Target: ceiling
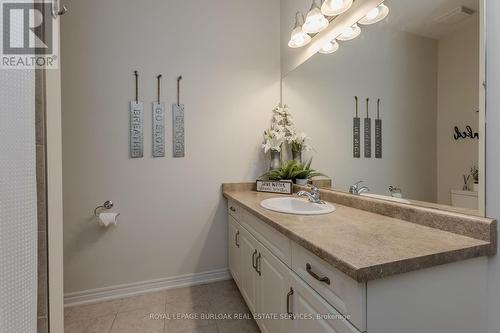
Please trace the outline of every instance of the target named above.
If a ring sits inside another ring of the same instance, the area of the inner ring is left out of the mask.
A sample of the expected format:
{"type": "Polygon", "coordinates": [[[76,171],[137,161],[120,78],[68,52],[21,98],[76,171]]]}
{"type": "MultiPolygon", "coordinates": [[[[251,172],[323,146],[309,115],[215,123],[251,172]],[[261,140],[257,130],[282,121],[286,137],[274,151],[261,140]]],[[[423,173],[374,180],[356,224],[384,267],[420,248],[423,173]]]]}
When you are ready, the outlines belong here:
{"type": "Polygon", "coordinates": [[[400,30],[435,39],[440,39],[458,29],[471,20],[478,17],[479,4],[479,0],[386,0],[385,4],[390,8],[390,12],[386,22],[389,27],[400,30]],[[477,11],[472,16],[457,23],[441,23],[435,22],[435,19],[447,13],[451,10],[460,6],[464,6],[477,11]]]}

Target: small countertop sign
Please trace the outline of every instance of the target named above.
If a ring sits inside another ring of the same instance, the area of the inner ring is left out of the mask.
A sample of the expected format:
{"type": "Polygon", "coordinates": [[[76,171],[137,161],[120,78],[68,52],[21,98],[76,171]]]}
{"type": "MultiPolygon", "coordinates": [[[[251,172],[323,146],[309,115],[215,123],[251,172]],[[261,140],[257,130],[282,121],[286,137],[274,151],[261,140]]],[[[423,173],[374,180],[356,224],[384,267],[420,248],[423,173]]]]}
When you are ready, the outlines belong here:
{"type": "Polygon", "coordinates": [[[256,183],[256,188],[258,192],[264,192],[284,194],[292,194],[293,190],[293,185],[292,181],[283,180],[279,181],[265,180],[257,180],[256,183]]]}

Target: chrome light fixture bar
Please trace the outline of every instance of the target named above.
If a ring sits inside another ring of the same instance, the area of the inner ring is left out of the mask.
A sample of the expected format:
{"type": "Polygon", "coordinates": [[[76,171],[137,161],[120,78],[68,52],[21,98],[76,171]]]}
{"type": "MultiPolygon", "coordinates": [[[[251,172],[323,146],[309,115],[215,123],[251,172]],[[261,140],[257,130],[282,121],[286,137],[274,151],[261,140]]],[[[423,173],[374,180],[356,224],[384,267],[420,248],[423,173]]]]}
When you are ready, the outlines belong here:
{"type": "Polygon", "coordinates": [[[380,5],[374,8],[367,13],[359,22],[359,24],[366,25],[368,25],[376,23],[381,21],[386,18],[389,13],[389,8],[384,4],[380,4],[380,5]]]}
{"type": "Polygon", "coordinates": [[[353,0],[325,0],[321,8],[321,12],[326,16],[336,16],[341,14],[348,10],[352,5],[353,4],[353,0]]]}
{"type": "Polygon", "coordinates": [[[298,12],[297,12],[295,16],[295,23],[294,28],[292,31],[290,40],[287,45],[291,48],[298,48],[307,45],[311,40],[311,36],[304,32],[302,28],[302,24],[304,23],[304,17],[302,13],[298,12]]]}
{"type": "Polygon", "coordinates": [[[304,25],[302,27],[303,31],[310,34],[314,34],[319,32],[325,29],[329,25],[329,21],[325,17],[321,11],[320,6],[318,5],[316,0],[313,0],[309,11],[306,17],[304,25]]]}

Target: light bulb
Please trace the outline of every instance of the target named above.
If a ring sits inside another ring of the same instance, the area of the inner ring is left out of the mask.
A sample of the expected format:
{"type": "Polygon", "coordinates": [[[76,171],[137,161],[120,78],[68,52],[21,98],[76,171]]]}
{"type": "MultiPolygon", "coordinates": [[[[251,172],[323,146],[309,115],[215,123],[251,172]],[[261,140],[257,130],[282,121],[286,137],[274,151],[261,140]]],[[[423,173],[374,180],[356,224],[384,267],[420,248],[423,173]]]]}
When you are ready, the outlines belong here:
{"type": "Polygon", "coordinates": [[[336,16],[341,14],[348,10],[352,5],[353,1],[354,0],[325,0],[321,8],[322,13],[327,16],[336,16]]]}
{"type": "Polygon", "coordinates": [[[292,48],[298,48],[306,45],[311,41],[311,37],[307,34],[304,32],[300,26],[297,26],[292,32],[290,42],[289,40],[288,46],[292,48]]]}
{"type": "Polygon", "coordinates": [[[306,17],[305,23],[302,27],[303,31],[310,34],[318,33],[324,29],[328,26],[329,22],[324,16],[314,0],[311,7],[311,8],[306,17]]]}
{"type": "Polygon", "coordinates": [[[296,13],[295,21],[295,25],[293,30],[292,31],[290,40],[288,44],[289,47],[294,48],[298,48],[308,44],[311,40],[310,36],[304,32],[299,22],[299,16],[303,17],[301,22],[305,22],[304,21],[303,15],[299,12],[296,13]]]}
{"type": "Polygon", "coordinates": [[[369,11],[359,22],[360,24],[367,25],[376,23],[386,18],[389,13],[389,8],[384,4],[382,4],[378,6],[369,11]]]}
{"type": "Polygon", "coordinates": [[[324,54],[330,54],[335,52],[339,49],[339,45],[335,40],[331,42],[327,42],[319,51],[319,53],[324,54]]]}
{"type": "Polygon", "coordinates": [[[347,27],[343,29],[341,34],[337,37],[337,40],[344,41],[352,40],[353,39],[359,36],[361,32],[361,30],[357,24],[352,25],[354,26],[347,27]]]}
{"type": "Polygon", "coordinates": [[[378,16],[379,12],[380,12],[378,7],[374,8],[367,13],[365,17],[369,20],[372,20],[378,16]]]}

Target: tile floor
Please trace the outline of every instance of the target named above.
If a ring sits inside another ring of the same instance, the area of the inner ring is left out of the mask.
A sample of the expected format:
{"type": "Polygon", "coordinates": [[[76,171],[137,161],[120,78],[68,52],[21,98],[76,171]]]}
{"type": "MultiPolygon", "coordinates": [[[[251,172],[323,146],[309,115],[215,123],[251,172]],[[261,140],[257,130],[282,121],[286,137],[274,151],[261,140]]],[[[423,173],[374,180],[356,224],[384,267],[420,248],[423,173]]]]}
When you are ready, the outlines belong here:
{"type": "Polygon", "coordinates": [[[65,312],[65,333],[223,333],[260,333],[258,327],[254,320],[249,318],[249,311],[235,283],[231,280],[192,287],[170,290],[116,300],[67,308],[65,312]],[[207,314],[219,317],[205,319],[207,314]],[[234,319],[236,314],[244,319],[234,319]],[[189,314],[191,318],[185,318],[185,314],[189,314]],[[231,317],[227,318],[229,313],[231,317]]]}

